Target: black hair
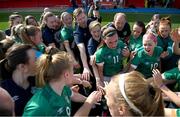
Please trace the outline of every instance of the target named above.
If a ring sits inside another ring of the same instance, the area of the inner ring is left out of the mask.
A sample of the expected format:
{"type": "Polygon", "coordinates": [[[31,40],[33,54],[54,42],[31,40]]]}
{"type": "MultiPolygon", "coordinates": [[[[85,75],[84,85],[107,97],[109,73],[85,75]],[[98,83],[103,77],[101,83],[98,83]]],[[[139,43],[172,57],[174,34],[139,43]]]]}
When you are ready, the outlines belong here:
{"type": "Polygon", "coordinates": [[[145,26],[144,22],[140,21],[136,21],[135,24],[136,25],[142,28],[142,32],[141,35],[143,36],[146,32],[145,26]]]}
{"type": "Polygon", "coordinates": [[[9,49],[8,50],[6,54],[6,58],[5,58],[7,61],[5,66],[7,70],[13,71],[15,70],[17,65],[21,64],[25,64],[28,63],[29,59],[27,52],[28,50],[32,49],[32,46],[27,44],[17,44],[13,46],[9,49]]]}

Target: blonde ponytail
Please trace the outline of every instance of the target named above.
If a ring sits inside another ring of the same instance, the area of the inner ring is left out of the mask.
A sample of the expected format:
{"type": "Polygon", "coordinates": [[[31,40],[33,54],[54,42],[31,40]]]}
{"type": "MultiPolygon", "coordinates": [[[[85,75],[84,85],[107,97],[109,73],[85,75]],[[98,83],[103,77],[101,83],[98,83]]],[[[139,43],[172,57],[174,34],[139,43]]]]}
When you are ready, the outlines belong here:
{"type": "Polygon", "coordinates": [[[37,73],[36,77],[37,75],[36,82],[36,86],[38,87],[42,87],[46,84],[47,80],[46,78],[46,74],[48,70],[48,68],[50,64],[50,62],[49,58],[50,60],[49,56],[51,55],[44,54],[44,56],[43,54],[37,62],[37,73]]]}

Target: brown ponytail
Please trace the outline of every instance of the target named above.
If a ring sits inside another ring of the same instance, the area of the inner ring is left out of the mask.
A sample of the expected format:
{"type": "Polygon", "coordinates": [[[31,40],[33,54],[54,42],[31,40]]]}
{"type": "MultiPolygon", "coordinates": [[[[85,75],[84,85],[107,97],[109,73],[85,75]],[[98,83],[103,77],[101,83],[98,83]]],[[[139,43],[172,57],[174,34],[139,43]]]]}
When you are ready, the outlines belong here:
{"type": "Polygon", "coordinates": [[[150,115],[162,116],[164,113],[164,109],[161,108],[164,108],[162,98],[161,91],[158,89],[150,85],[149,86],[148,91],[149,89],[149,94],[152,98],[152,103],[150,107],[149,106],[149,111],[147,112],[145,116],[152,116],[150,115]]]}
{"type": "Polygon", "coordinates": [[[161,93],[160,90],[157,89],[148,84],[147,80],[146,80],[142,74],[136,71],[134,71],[124,74],[124,77],[121,77],[121,75],[118,75],[112,78],[112,80],[107,88],[113,87],[115,87],[110,89],[113,93],[114,94],[113,97],[116,104],[117,102],[117,105],[122,105],[122,104],[127,106],[132,114],[136,116],[141,116],[130,107],[122,95],[120,89],[119,84],[119,80],[120,78],[124,78],[124,87],[125,93],[128,99],[141,111],[143,116],[163,116],[164,114],[164,110],[161,93]]]}
{"type": "Polygon", "coordinates": [[[27,44],[16,44],[12,46],[12,47],[7,50],[6,57],[5,59],[7,59],[6,66],[7,69],[11,71],[11,72],[15,70],[17,65],[22,64],[26,64],[28,62],[29,58],[27,52],[28,50],[32,49],[32,46],[27,44]]]}
{"type": "Polygon", "coordinates": [[[41,30],[37,27],[30,25],[29,26],[25,26],[21,28],[20,27],[20,31],[21,39],[24,44],[30,44],[34,46],[34,48],[35,46],[37,50],[38,49],[37,45],[31,40],[30,36],[34,36],[33,37],[36,35],[37,31],[39,31],[41,30]]]}

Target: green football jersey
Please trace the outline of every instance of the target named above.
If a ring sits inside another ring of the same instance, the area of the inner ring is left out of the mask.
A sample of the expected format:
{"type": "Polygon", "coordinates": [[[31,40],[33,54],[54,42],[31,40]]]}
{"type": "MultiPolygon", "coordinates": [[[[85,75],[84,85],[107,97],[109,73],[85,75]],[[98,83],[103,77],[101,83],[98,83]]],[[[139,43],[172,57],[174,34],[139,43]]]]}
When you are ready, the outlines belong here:
{"type": "Polygon", "coordinates": [[[63,27],[60,32],[61,34],[61,38],[63,42],[66,41],[70,41],[68,42],[72,43],[74,39],[73,32],[73,28],[65,27],[63,27]]]}
{"type": "Polygon", "coordinates": [[[178,67],[177,67],[175,68],[174,68],[170,70],[163,73],[165,78],[165,79],[172,80],[176,80],[177,83],[176,84],[174,88],[176,88],[173,90],[178,91],[180,91],[180,71],[178,67]]]}
{"type": "Polygon", "coordinates": [[[180,109],[177,109],[176,112],[176,116],[179,117],[180,117],[180,109]]]}
{"type": "Polygon", "coordinates": [[[142,47],[142,36],[140,36],[137,38],[135,39],[131,34],[129,42],[129,47],[130,51],[135,51],[142,47]]]}
{"type": "Polygon", "coordinates": [[[136,70],[140,72],[147,78],[152,77],[152,70],[159,67],[160,57],[161,54],[163,50],[161,47],[156,46],[154,49],[154,52],[152,56],[147,55],[147,54],[144,49],[144,48],[138,51],[134,58],[133,58],[131,62],[131,66],[133,66],[136,70]]]}
{"type": "Polygon", "coordinates": [[[173,42],[171,38],[170,37],[170,36],[164,39],[162,37],[158,35],[157,40],[157,46],[161,46],[159,47],[163,48],[164,51],[168,51],[169,55],[170,56],[171,56],[173,52],[172,53],[172,48],[173,42]]]}
{"type": "Polygon", "coordinates": [[[46,86],[35,94],[30,100],[27,104],[24,110],[23,116],[70,116],[71,112],[71,104],[70,97],[72,93],[70,88],[68,86],[64,86],[63,90],[61,94],[61,96],[55,93],[52,88],[48,85],[46,85],[46,86]]]}
{"type": "Polygon", "coordinates": [[[109,48],[105,45],[98,50],[97,49],[96,56],[96,62],[97,64],[102,63],[104,64],[103,73],[104,76],[111,76],[115,75],[121,71],[122,71],[123,67],[123,62],[122,64],[123,60],[122,50],[125,46],[125,44],[120,40],[119,40],[116,48],[115,49],[111,49],[109,48]]]}
{"type": "Polygon", "coordinates": [[[42,43],[38,44],[37,46],[40,52],[44,53],[46,48],[46,46],[42,43]]]}

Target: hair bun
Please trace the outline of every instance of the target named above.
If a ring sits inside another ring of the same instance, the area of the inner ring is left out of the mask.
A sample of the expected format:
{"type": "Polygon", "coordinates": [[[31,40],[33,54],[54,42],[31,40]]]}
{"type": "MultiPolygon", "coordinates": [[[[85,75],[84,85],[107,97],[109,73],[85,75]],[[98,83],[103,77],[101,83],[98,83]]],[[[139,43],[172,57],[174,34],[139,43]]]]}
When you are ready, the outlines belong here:
{"type": "Polygon", "coordinates": [[[168,17],[164,17],[160,19],[162,20],[167,20],[171,22],[171,20],[169,16],[168,17]]]}

